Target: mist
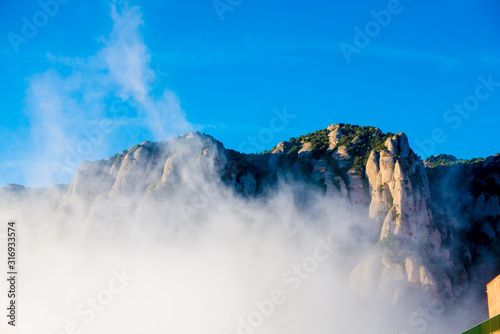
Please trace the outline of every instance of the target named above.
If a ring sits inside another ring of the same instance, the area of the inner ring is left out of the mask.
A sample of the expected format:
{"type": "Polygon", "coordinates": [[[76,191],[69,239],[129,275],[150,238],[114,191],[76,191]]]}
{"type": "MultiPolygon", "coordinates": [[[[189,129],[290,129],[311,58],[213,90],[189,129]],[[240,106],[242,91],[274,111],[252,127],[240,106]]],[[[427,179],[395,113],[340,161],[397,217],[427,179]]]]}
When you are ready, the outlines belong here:
{"type": "MultiPolygon", "coordinates": [[[[196,333],[203,331],[214,333],[248,333],[252,322],[252,331],[266,333],[281,331],[299,333],[309,330],[324,332],[334,330],[350,331],[353,327],[349,315],[357,313],[362,309],[348,288],[347,274],[351,267],[339,249],[351,242],[345,239],[351,225],[348,220],[349,212],[317,211],[317,207],[331,207],[326,201],[318,196],[312,201],[320,201],[312,208],[299,208],[289,187],[261,199],[250,200],[234,193],[217,183],[212,184],[213,192],[206,205],[197,215],[189,216],[190,207],[180,200],[202,192],[194,178],[173,192],[163,203],[152,201],[131,220],[124,211],[119,217],[120,223],[114,226],[108,220],[96,218],[90,223],[87,216],[71,215],[63,221],[80,232],[66,231],[62,237],[45,236],[43,230],[28,247],[26,222],[36,222],[38,213],[18,220],[20,228],[19,330],[25,333],[60,333],[73,321],[83,333],[127,333],[148,332],[196,333]],[[131,277],[126,286],[93,316],[91,306],[80,308],[91,298],[107,303],[107,294],[99,295],[117,271],[131,277]],[[265,316],[255,304],[263,303],[266,315],[262,321],[255,311],[265,316]],[[265,303],[278,294],[277,304],[265,303]],[[81,225],[90,224],[82,235],[81,225]],[[92,231],[92,226],[100,226],[99,232],[92,231]]],[[[118,201],[110,204],[116,216],[116,207],[126,207],[131,203],[118,201]]],[[[99,217],[111,214],[106,207],[100,207],[99,217]]]]}
{"type": "MultiPolygon", "coordinates": [[[[450,321],[415,292],[415,299],[397,306],[373,293],[361,296],[351,286],[349,275],[357,264],[370,253],[377,237],[364,207],[347,206],[343,198],[325,194],[304,180],[277,173],[277,183],[252,196],[222,181],[221,174],[228,162],[215,141],[195,133],[174,137],[196,128],[187,120],[177,95],[166,87],[156,92],[150,87],[156,81],[150,55],[140,33],[142,18],[139,7],[111,7],[112,31],[103,40],[103,47],[93,56],[83,59],[49,56],[52,62],[73,68],[67,77],[53,70],[32,76],[26,99],[33,126],[30,133],[37,148],[28,156],[37,162],[25,170],[28,185],[41,186],[67,182],[71,185],[13,194],[1,202],[0,221],[16,221],[18,232],[18,316],[16,329],[1,323],[0,331],[8,333],[74,334],[79,333],[218,333],[222,334],[281,333],[458,333],[464,326],[458,321],[450,321]],[[122,141],[124,153],[109,152],[112,141],[122,141]],[[145,131],[151,141],[132,148],[145,131]],[[115,129],[128,127],[130,132],[114,137],[115,129]],[[87,142],[92,143],[88,153],[79,149],[87,142]]],[[[8,281],[1,280],[0,291],[8,291],[8,281]]],[[[0,242],[7,241],[6,228],[2,227],[0,242]]]]}
{"type": "MultiPolygon", "coordinates": [[[[285,175],[278,175],[278,184],[251,198],[222,182],[219,174],[222,163],[218,146],[195,134],[159,143],[157,165],[126,168],[131,161],[125,156],[121,166],[130,172],[126,175],[127,183],[107,183],[105,162],[93,162],[94,169],[84,164],[56,209],[53,199],[47,198],[28,212],[21,213],[29,202],[26,198],[11,206],[10,219],[17,217],[19,241],[18,324],[15,330],[4,328],[9,333],[190,333],[254,333],[355,332],[369,330],[375,333],[397,333],[444,332],[457,332],[428,305],[417,302],[395,307],[375,294],[362,296],[350,288],[349,274],[360,260],[367,255],[373,245],[371,237],[359,232],[371,222],[357,214],[362,208],[347,208],[340,198],[325,195],[300,180],[289,181],[285,175]],[[156,184],[158,165],[169,172],[156,184]]],[[[139,156],[144,144],[142,148],[130,149],[130,156],[139,156]]],[[[8,289],[4,280],[0,289],[8,289]]]]}

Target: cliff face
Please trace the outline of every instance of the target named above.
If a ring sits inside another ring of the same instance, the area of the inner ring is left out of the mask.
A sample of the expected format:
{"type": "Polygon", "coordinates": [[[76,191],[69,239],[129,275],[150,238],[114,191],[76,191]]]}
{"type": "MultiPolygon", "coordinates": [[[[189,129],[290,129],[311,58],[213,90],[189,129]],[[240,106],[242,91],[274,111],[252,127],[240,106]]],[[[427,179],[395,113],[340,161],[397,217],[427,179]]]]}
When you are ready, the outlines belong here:
{"type": "Polygon", "coordinates": [[[430,200],[429,182],[423,164],[415,154],[410,150],[407,137],[403,134],[398,134],[384,142],[388,149],[380,152],[372,151],[366,165],[366,169],[371,191],[371,200],[369,217],[382,224],[380,238],[381,240],[390,236],[397,236],[408,242],[414,243],[423,238],[428,238],[430,232],[428,227],[431,219],[431,214],[426,205],[430,200]]]}
{"type": "Polygon", "coordinates": [[[262,154],[248,155],[225,149],[222,144],[208,136],[191,133],[169,141],[156,143],[145,142],[106,160],[83,163],[52,217],[52,233],[78,238],[89,235],[126,238],[136,235],[135,230],[147,224],[157,227],[182,223],[188,219],[203,220],[200,214],[215,192],[231,191],[248,198],[265,197],[268,190],[281,184],[301,182],[318,191],[335,206],[349,212],[362,228],[363,240],[368,240],[371,248],[365,257],[352,264],[351,287],[363,294],[380,296],[395,304],[401,303],[417,294],[439,309],[461,296],[474,278],[477,263],[489,257],[500,259],[498,244],[500,208],[499,203],[500,157],[492,157],[476,165],[461,167],[427,167],[411,149],[405,134],[384,134],[377,128],[335,124],[323,130],[280,143],[273,149],[262,154]],[[103,220],[112,227],[113,235],[102,235],[100,225],[103,220]],[[455,182],[454,172],[460,174],[468,182],[455,182]],[[179,202],[188,203],[188,212],[179,209],[179,202]],[[186,198],[176,198],[178,188],[186,198]],[[70,220],[76,214],[81,220],[70,220]],[[484,239],[484,245],[475,243],[484,239]]]}
{"type": "Polygon", "coordinates": [[[424,292],[435,307],[443,307],[442,289],[438,294],[438,283],[434,276],[438,276],[441,281],[445,281],[444,287],[446,296],[452,295],[449,284],[450,278],[441,272],[432,274],[431,270],[425,264],[430,257],[440,256],[441,236],[438,230],[431,226],[432,214],[428,207],[431,200],[429,181],[423,163],[409,147],[408,140],[404,134],[398,134],[386,140],[385,145],[387,149],[379,152],[372,151],[366,165],[366,172],[371,192],[369,216],[376,224],[380,233],[379,241],[370,255],[354,268],[351,274],[351,283],[354,288],[365,294],[376,293],[389,299],[394,304],[409,297],[416,292],[424,292]]]}
{"type": "Polygon", "coordinates": [[[432,166],[428,158],[425,162],[427,171],[431,185],[431,194],[433,199],[430,206],[433,216],[433,223],[436,229],[440,231],[443,251],[458,270],[458,274],[455,280],[455,294],[461,295],[470,285],[484,297],[484,286],[496,276],[500,267],[500,209],[499,205],[500,185],[500,156],[497,154],[486,159],[477,159],[450,164],[440,164],[432,166]]]}
{"type": "MultiPolygon", "coordinates": [[[[227,162],[225,150],[222,145],[210,137],[201,137],[194,132],[171,141],[155,143],[144,142],[105,160],[82,163],[72,183],[52,216],[52,232],[57,235],[62,235],[68,238],[85,238],[88,234],[103,237],[122,237],[131,231],[122,230],[128,223],[140,221],[142,214],[151,202],[161,200],[165,202],[164,208],[168,211],[169,201],[173,207],[176,187],[192,187],[188,191],[193,197],[202,186],[220,178],[219,174],[227,162]],[[111,236],[99,235],[102,231],[114,231],[111,236]],[[102,228],[99,223],[105,220],[109,226],[102,228]],[[78,221],[73,221],[70,217],[79,217],[78,221]]],[[[157,220],[168,220],[168,215],[164,216],[159,212],[157,220]]],[[[180,201],[189,199],[176,199],[180,201]]]]}

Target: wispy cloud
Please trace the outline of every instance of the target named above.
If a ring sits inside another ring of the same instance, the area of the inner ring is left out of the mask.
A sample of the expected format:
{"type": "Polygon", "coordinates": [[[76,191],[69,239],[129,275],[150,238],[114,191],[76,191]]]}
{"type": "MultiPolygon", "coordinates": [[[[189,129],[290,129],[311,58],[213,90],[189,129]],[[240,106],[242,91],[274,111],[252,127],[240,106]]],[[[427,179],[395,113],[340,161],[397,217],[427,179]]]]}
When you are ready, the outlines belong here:
{"type": "Polygon", "coordinates": [[[397,49],[391,46],[374,46],[366,50],[367,52],[377,56],[384,56],[389,57],[409,59],[418,60],[433,61],[441,64],[447,67],[452,67],[457,65],[461,63],[461,60],[456,58],[451,57],[434,52],[416,50],[406,49],[397,49]]]}
{"type": "Polygon", "coordinates": [[[308,39],[280,39],[267,36],[265,37],[259,37],[247,35],[228,45],[218,43],[216,37],[212,36],[191,35],[191,36],[176,43],[169,44],[164,52],[157,54],[167,63],[173,65],[192,65],[237,64],[257,63],[266,62],[286,62],[290,63],[317,62],[318,60],[317,55],[323,53],[329,57],[335,49],[336,45],[331,41],[312,38],[308,39]]]}
{"type": "Polygon", "coordinates": [[[496,65],[500,64],[500,55],[489,53],[488,53],[479,57],[478,61],[484,63],[491,65],[496,65]]]}
{"type": "Polygon", "coordinates": [[[48,61],[54,63],[54,69],[30,77],[26,100],[26,110],[30,120],[33,149],[30,153],[35,166],[26,170],[27,183],[35,185],[46,184],[69,180],[60,180],[59,170],[53,168],[54,163],[76,170],[76,166],[84,160],[105,157],[107,148],[119,139],[108,132],[96,134],[103,120],[109,120],[115,128],[127,123],[143,133],[149,134],[148,140],[160,140],[190,130],[191,126],[186,120],[177,95],[164,87],[163,92],[153,91],[151,86],[156,74],[150,63],[150,54],[141,34],[142,18],[140,8],[124,6],[119,8],[112,5],[110,14],[113,24],[112,29],[108,36],[101,38],[103,45],[93,56],[85,58],[70,58],[51,54],[47,55],[48,61]],[[110,110],[113,104],[127,104],[127,108],[131,109],[126,117],[113,114],[110,110]],[[91,139],[89,134],[102,136],[107,136],[96,143],[91,139]],[[77,160],[70,167],[67,160],[77,160]],[[62,68],[64,72],[56,70],[62,68]]]}

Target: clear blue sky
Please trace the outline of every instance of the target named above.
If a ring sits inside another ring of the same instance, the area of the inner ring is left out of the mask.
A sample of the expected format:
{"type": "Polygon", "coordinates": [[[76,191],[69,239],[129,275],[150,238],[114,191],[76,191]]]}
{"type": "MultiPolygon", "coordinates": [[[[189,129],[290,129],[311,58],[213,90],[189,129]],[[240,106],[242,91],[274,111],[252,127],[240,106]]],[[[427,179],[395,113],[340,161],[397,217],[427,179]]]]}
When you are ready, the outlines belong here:
{"type": "Polygon", "coordinates": [[[158,140],[193,129],[213,135],[229,148],[253,150],[247,143],[250,137],[256,137],[259,145],[269,149],[282,140],[324,128],[333,122],[376,126],[387,132],[406,132],[413,148],[424,157],[430,154],[448,153],[464,158],[492,155],[499,151],[500,91],[500,5],[497,0],[453,1],[407,0],[377,1],[317,0],[305,1],[220,0],[216,11],[213,1],[96,1],[66,0],[56,8],[47,0],[46,15],[37,0],[0,1],[1,58],[0,102],[2,106],[0,134],[3,145],[0,154],[0,185],[19,183],[34,186],[70,181],[78,162],[104,158],[145,140],[158,140]],[[287,113],[295,115],[283,126],[273,126],[276,108],[282,112],[285,105],[287,113]],[[90,146],[85,146],[85,134],[97,130],[101,132],[90,146]],[[102,119],[110,119],[114,127],[106,132],[100,128],[102,119]],[[24,18],[40,26],[35,33],[27,28],[24,18]],[[370,35],[355,41],[356,27],[370,35]],[[468,110],[455,111],[453,105],[466,103],[468,110]],[[119,113],[110,110],[112,104],[126,107],[119,113]],[[374,24],[373,12],[380,14],[381,23],[374,24]],[[345,52],[354,48],[355,52],[346,57],[345,52]],[[113,3],[117,13],[112,14],[113,3]]]}

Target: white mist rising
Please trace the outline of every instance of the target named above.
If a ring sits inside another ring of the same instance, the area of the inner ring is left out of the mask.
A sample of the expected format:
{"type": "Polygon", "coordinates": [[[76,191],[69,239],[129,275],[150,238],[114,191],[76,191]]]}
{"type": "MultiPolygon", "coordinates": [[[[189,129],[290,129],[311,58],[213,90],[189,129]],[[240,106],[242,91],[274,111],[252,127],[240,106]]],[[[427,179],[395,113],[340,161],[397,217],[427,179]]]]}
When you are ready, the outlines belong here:
{"type": "Polygon", "coordinates": [[[71,58],[48,53],[47,60],[52,66],[45,72],[32,75],[28,80],[25,101],[25,113],[29,120],[29,146],[26,150],[25,160],[30,162],[20,166],[28,186],[45,186],[60,183],[69,183],[81,162],[100,158],[113,154],[113,147],[120,147],[124,149],[137,143],[143,135],[153,140],[161,140],[190,131],[194,128],[186,120],[186,116],[175,93],[167,88],[164,81],[168,74],[163,71],[163,64],[151,64],[151,56],[141,32],[143,24],[142,14],[139,7],[130,7],[126,3],[122,6],[112,5],[110,15],[112,23],[109,35],[98,38],[100,47],[92,54],[85,57],[71,58]]]}
{"type": "MultiPolygon", "coordinates": [[[[146,212],[137,210],[135,217],[118,213],[121,223],[118,227],[96,217],[92,226],[101,225],[98,234],[77,227],[90,222],[86,214],[66,215],[65,222],[83,233],[72,235],[71,244],[66,237],[44,236],[48,231],[40,231],[36,242],[25,237],[31,224],[42,223],[38,211],[18,219],[20,244],[19,316],[17,331],[24,333],[62,333],[66,327],[81,329],[83,333],[200,333],[237,333],[247,327],[240,322],[259,310],[255,305],[270,299],[273,292],[281,291],[280,305],[274,305],[262,322],[250,322],[260,324],[254,332],[267,333],[282,332],[301,333],[307,330],[322,332],[333,330],[344,331],[352,327],[351,316],[360,311],[355,298],[348,288],[347,275],[350,268],[341,251],[351,240],[341,240],[349,235],[349,212],[333,212],[331,201],[311,193],[313,208],[298,207],[292,188],[286,187],[263,199],[246,199],[237,194],[198,168],[205,164],[178,166],[179,170],[188,170],[179,187],[167,197],[173,203],[149,202],[146,212]],[[215,189],[206,206],[196,215],[185,214],[191,210],[182,200],[198,194],[203,180],[215,189]],[[134,278],[109,301],[108,285],[117,270],[134,278]]],[[[128,202],[110,204],[115,209],[133,204],[128,202]]],[[[108,216],[107,207],[99,206],[99,216],[108,216]]],[[[142,188],[133,192],[143,197],[142,188]]],[[[128,193],[123,197],[130,198],[134,194],[128,193]]],[[[85,180],[93,187],[92,180],[85,180]]]]}
{"type": "Polygon", "coordinates": [[[383,333],[392,328],[407,328],[406,333],[418,333],[421,328],[432,325],[421,310],[390,307],[385,301],[359,296],[349,288],[349,273],[372,245],[359,231],[370,221],[359,219],[356,208],[346,209],[340,200],[323,194],[301,182],[282,182],[261,196],[248,198],[222,182],[219,175],[221,163],[216,147],[191,134],[182,140],[160,143],[164,150],[158,152],[157,165],[148,166],[145,161],[134,163],[129,157],[141,155],[134,150],[121,162],[127,173],[122,181],[106,186],[106,168],[94,171],[94,178],[76,179],[52,216],[38,210],[22,214],[23,203],[10,214],[19,217],[19,272],[18,325],[15,330],[2,325],[8,333],[187,333],[306,333],[357,332],[366,330],[367,323],[373,333],[383,333]],[[161,182],[154,182],[142,171],[165,171],[164,165],[175,166],[161,182]],[[192,199],[204,195],[194,211],[192,199]],[[46,227],[34,234],[29,231],[39,224],[46,227]],[[173,164],[165,163],[171,157],[178,157],[173,164]],[[56,213],[64,210],[63,220],[56,213]]]}

